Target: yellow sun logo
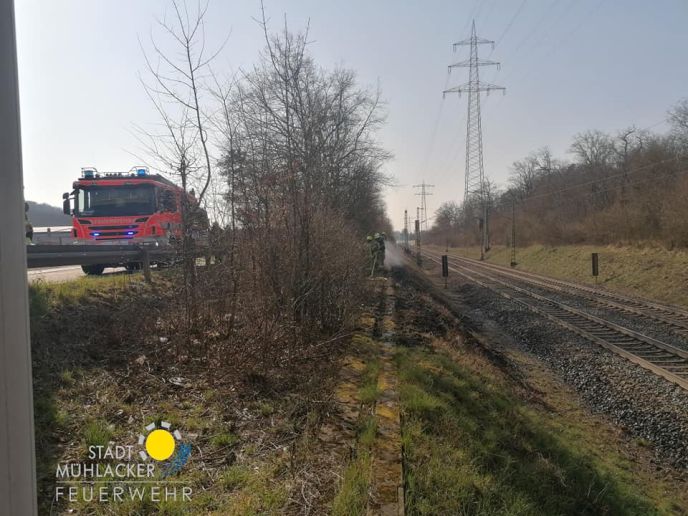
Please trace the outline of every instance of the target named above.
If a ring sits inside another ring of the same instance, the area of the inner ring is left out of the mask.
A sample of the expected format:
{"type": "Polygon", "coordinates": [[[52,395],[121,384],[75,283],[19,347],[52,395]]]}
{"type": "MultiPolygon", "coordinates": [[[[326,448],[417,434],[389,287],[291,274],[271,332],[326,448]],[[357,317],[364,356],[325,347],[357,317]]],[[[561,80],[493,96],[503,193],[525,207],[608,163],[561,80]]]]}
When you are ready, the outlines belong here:
{"type": "Polygon", "coordinates": [[[164,461],[170,458],[174,453],[177,445],[177,441],[181,441],[181,435],[178,430],[170,431],[171,426],[170,422],[162,421],[159,429],[154,422],[145,427],[148,433],[145,437],[142,433],[139,437],[138,444],[145,447],[145,451],[141,450],[139,454],[144,461],[149,457],[157,461],[164,461]]]}

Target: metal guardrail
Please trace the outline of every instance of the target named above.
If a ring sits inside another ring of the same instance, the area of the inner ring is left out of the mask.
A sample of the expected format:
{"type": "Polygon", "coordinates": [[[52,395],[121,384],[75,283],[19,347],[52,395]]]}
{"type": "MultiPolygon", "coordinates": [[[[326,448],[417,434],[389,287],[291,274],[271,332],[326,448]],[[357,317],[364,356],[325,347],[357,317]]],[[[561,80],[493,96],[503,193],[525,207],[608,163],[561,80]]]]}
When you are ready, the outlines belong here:
{"type": "Polygon", "coordinates": [[[173,258],[176,253],[172,247],[163,247],[131,245],[29,245],[26,247],[27,257],[27,268],[33,268],[75,265],[117,264],[131,262],[138,262],[142,263],[173,258]]]}

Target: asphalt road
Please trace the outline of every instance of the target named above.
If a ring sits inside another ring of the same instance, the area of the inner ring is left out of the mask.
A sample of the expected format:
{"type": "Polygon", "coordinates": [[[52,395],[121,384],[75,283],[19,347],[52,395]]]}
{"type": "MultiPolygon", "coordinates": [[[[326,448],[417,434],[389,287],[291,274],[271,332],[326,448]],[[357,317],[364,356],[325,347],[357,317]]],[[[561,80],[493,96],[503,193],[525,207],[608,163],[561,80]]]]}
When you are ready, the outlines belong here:
{"type": "MultiPolygon", "coordinates": [[[[35,269],[28,269],[28,277],[29,283],[39,280],[47,282],[59,282],[73,280],[85,276],[80,266],[63,266],[59,267],[55,267],[35,269]]],[[[126,269],[123,268],[109,268],[105,270],[105,274],[122,272],[126,269]]]]}

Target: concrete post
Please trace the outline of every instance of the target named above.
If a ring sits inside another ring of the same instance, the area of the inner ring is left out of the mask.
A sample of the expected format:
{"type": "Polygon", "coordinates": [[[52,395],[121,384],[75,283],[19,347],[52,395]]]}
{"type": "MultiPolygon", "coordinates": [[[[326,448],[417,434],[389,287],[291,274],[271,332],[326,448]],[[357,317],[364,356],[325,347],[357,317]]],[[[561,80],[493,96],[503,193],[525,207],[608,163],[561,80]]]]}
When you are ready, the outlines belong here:
{"type": "Polygon", "coordinates": [[[37,513],[31,361],[24,225],[24,205],[20,129],[14,7],[13,0],[0,0],[0,157],[0,179],[2,183],[0,190],[0,214],[2,222],[0,226],[0,515],[31,515],[37,513]]]}

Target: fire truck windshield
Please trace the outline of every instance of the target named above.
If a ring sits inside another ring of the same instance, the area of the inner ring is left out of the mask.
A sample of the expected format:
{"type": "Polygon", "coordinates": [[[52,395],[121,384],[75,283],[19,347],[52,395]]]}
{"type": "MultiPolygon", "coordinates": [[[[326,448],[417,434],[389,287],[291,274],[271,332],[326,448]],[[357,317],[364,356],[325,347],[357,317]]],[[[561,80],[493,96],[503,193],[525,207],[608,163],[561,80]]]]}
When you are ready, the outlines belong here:
{"type": "Polygon", "coordinates": [[[155,210],[155,203],[154,186],[145,184],[140,185],[106,186],[96,186],[80,187],[77,191],[77,215],[96,217],[103,216],[113,216],[146,215],[152,214],[155,210]]]}

